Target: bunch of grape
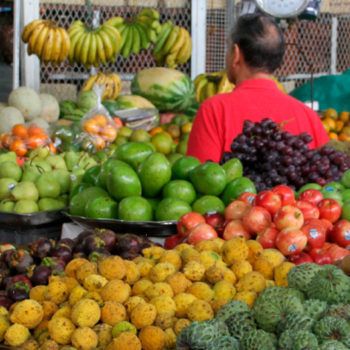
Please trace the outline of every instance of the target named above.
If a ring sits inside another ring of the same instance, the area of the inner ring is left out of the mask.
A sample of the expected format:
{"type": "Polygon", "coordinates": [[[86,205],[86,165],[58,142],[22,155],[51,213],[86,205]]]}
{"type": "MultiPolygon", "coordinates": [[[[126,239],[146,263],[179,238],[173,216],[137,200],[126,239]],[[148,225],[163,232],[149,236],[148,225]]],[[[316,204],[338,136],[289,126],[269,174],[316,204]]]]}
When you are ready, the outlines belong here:
{"type": "Polygon", "coordinates": [[[225,152],[219,164],[223,164],[232,158],[237,158],[242,162],[244,170],[244,175],[252,180],[255,185],[258,192],[267,190],[277,185],[282,184],[287,185],[293,189],[296,190],[309,183],[316,183],[322,186],[331,182],[341,181],[340,180],[344,172],[350,168],[350,157],[344,153],[336,150],[332,147],[323,147],[319,149],[310,150],[308,144],[313,141],[312,135],[304,132],[297,136],[291,134],[269,118],[265,118],[259,123],[254,123],[247,119],[243,125],[243,132],[236,137],[231,145],[231,152],[225,152]]]}

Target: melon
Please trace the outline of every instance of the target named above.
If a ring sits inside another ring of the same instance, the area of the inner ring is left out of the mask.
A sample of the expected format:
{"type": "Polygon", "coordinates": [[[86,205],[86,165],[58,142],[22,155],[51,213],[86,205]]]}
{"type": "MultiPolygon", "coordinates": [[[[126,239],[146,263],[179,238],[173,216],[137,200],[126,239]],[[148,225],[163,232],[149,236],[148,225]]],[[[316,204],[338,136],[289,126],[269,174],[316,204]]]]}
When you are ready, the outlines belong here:
{"type": "Polygon", "coordinates": [[[8,132],[12,130],[13,126],[17,125],[18,124],[23,124],[25,121],[22,115],[19,110],[13,107],[4,107],[0,112],[0,133],[8,132]]]}
{"type": "Polygon", "coordinates": [[[96,93],[93,91],[85,91],[81,93],[80,94],[77,100],[77,105],[78,109],[89,110],[96,106],[97,106],[98,100],[96,93]]]}
{"type": "Polygon", "coordinates": [[[145,69],[136,74],[131,85],[131,90],[132,94],[141,96],[145,98],[155,105],[158,110],[162,112],[169,111],[176,112],[180,112],[188,108],[193,103],[195,91],[194,85],[189,76],[188,76],[181,72],[174,69],[160,67],[145,69]]]}
{"type": "Polygon", "coordinates": [[[59,118],[60,108],[58,102],[55,97],[49,94],[40,94],[39,97],[41,101],[42,107],[41,112],[39,116],[41,118],[48,123],[51,124],[58,120],[59,118]]]}
{"type": "Polygon", "coordinates": [[[144,98],[140,96],[134,95],[120,95],[116,100],[119,104],[120,105],[120,109],[129,109],[133,108],[144,109],[154,109],[156,108],[151,102],[144,98]]]}
{"type": "Polygon", "coordinates": [[[0,111],[6,107],[8,107],[8,104],[4,103],[0,103],[0,111]]]}
{"type": "Polygon", "coordinates": [[[26,87],[21,87],[11,92],[8,102],[9,106],[13,107],[19,110],[26,121],[30,121],[40,116],[41,108],[41,102],[39,97],[37,93],[33,89],[26,87]]]}
{"type": "Polygon", "coordinates": [[[44,119],[40,118],[36,118],[31,121],[24,124],[26,125],[24,126],[28,127],[33,124],[35,124],[39,126],[45,130],[48,130],[50,126],[44,119]]]}

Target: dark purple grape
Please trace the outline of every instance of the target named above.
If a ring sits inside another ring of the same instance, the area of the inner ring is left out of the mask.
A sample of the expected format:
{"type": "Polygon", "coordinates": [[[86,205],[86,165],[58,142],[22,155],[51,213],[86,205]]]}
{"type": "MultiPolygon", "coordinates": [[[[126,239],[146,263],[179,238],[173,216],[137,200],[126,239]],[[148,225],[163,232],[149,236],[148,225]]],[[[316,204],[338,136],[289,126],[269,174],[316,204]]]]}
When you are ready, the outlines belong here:
{"type": "Polygon", "coordinates": [[[276,145],[275,149],[280,152],[281,151],[282,151],[285,146],[285,143],[282,141],[278,141],[277,143],[276,141],[276,145]]]}
{"type": "Polygon", "coordinates": [[[277,142],[278,141],[282,140],[282,136],[281,133],[277,133],[273,135],[272,139],[277,142]]]}
{"type": "Polygon", "coordinates": [[[334,182],[338,182],[341,181],[341,176],[337,175],[339,176],[335,176],[333,179],[334,182]]]}
{"type": "Polygon", "coordinates": [[[300,158],[294,157],[292,159],[292,164],[296,166],[299,166],[301,162],[300,163],[300,158]]]}
{"type": "Polygon", "coordinates": [[[326,169],[324,165],[321,163],[317,165],[317,171],[320,175],[324,175],[326,173],[326,169]]]}
{"type": "Polygon", "coordinates": [[[292,158],[290,156],[286,156],[285,158],[284,156],[283,163],[285,166],[288,166],[292,164],[292,158]]]}
{"type": "Polygon", "coordinates": [[[253,127],[254,125],[254,123],[253,122],[249,120],[245,120],[243,123],[243,128],[249,127],[253,127]]]}
{"type": "Polygon", "coordinates": [[[325,175],[327,179],[331,179],[330,178],[332,179],[334,175],[333,176],[333,171],[330,169],[327,170],[325,175]]]}
{"type": "Polygon", "coordinates": [[[274,141],[269,141],[268,144],[268,148],[271,149],[275,149],[276,145],[276,142],[274,141]]]}
{"type": "Polygon", "coordinates": [[[253,138],[249,138],[246,140],[246,144],[250,147],[254,146],[255,144],[255,140],[253,138]]]}
{"type": "Polygon", "coordinates": [[[345,171],[349,169],[349,167],[347,163],[343,162],[340,166],[340,168],[339,166],[340,170],[345,172],[345,171]]]}
{"type": "Polygon", "coordinates": [[[326,180],[324,178],[320,177],[316,180],[316,183],[320,185],[320,186],[324,186],[326,184],[326,180]]]}
{"type": "Polygon", "coordinates": [[[298,176],[296,172],[289,172],[287,173],[287,177],[290,181],[294,181],[298,176]]]}
{"type": "Polygon", "coordinates": [[[232,152],[236,152],[238,151],[240,147],[239,143],[235,142],[232,143],[230,148],[232,152]]]}
{"type": "Polygon", "coordinates": [[[286,131],[284,132],[282,132],[282,138],[283,140],[287,140],[292,137],[292,134],[290,132],[286,131]]]}
{"type": "Polygon", "coordinates": [[[288,146],[285,146],[282,150],[283,154],[286,155],[291,155],[293,151],[292,147],[288,146]]]}
{"type": "Polygon", "coordinates": [[[269,124],[269,129],[271,130],[275,130],[278,126],[279,125],[275,122],[271,121],[269,124]]]}
{"type": "Polygon", "coordinates": [[[253,135],[258,136],[260,136],[262,132],[262,129],[258,123],[255,123],[254,128],[253,126],[252,131],[253,135]]]}
{"type": "Polygon", "coordinates": [[[288,172],[288,168],[282,168],[280,171],[280,175],[285,176],[288,172]]]}
{"type": "Polygon", "coordinates": [[[310,171],[310,169],[309,165],[303,165],[301,168],[301,174],[304,176],[308,175],[310,171]]]}
{"type": "Polygon", "coordinates": [[[342,163],[342,157],[340,155],[336,155],[333,161],[334,164],[339,165],[342,163]]]}
{"type": "Polygon", "coordinates": [[[290,138],[285,141],[287,142],[285,142],[287,146],[293,146],[294,148],[294,145],[297,140],[298,139],[294,136],[290,137],[290,138]]]}
{"type": "Polygon", "coordinates": [[[307,150],[304,154],[304,156],[305,156],[307,160],[309,160],[313,157],[313,153],[310,149],[308,152],[307,150]]]}
{"type": "Polygon", "coordinates": [[[300,165],[304,165],[307,161],[306,157],[302,155],[300,158],[300,165]]]}
{"type": "Polygon", "coordinates": [[[236,139],[235,141],[239,143],[245,143],[247,139],[247,138],[248,137],[243,134],[239,134],[236,138],[236,139]]]}
{"type": "Polygon", "coordinates": [[[263,163],[262,169],[265,171],[270,171],[271,169],[271,165],[269,163],[265,163],[264,165],[263,163]]]}

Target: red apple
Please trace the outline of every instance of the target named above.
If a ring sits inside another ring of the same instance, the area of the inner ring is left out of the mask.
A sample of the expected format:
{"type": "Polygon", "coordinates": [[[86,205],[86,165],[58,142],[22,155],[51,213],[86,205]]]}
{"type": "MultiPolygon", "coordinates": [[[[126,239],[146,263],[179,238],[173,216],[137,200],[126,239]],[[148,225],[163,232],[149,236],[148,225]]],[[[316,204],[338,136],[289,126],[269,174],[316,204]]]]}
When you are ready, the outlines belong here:
{"type": "Polygon", "coordinates": [[[269,212],[265,209],[261,207],[255,206],[253,207],[247,211],[243,218],[243,225],[246,230],[251,234],[255,234],[256,235],[259,231],[260,232],[266,228],[269,228],[271,225],[271,216],[269,212]]]}
{"type": "Polygon", "coordinates": [[[278,209],[274,216],[274,222],[276,226],[277,230],[281,231],[282,230],[289,227],[293,227],[298,229],[302,227],[304,222],[304,219],[301,211],[297,208],[293,206],[289,205],[282,207],[278,209]]]}
{"type": "Polygon", "coordinates": [[[299,209],[302,213],[305,221],[305,219],[307,219],[311,218],[318,219],[320,215],[319,209],[318,209],[316,205],[315,205],[310,202],[303,200],[298,200],[292,205],[299,209]]]}
{"type": "Polygon", "coordinates": [[[248,210],[251,206],[252,205],[245,203],[247,202],[239,201],[238,200],[231,203],[226,207],[224,215],[226,220],[242,220],[244,215],[248,210]]]}
{"type": "Polygon", "coordinates": [[[320,212],[320,218],[329,220],[331,223],[335,223],[340,218],[341,214],[341,207],[337,201],[333,199],[324,199],[318,203],[318,207],[320,212]]]}
{"type": "Polygon", "coordinates": [[[298,196],[298,200],[304,200],[310,202],[315,205],[317,205],[322,199],[323,201],[323,196],[321,192],[317,190],[313,189],[309,189],[305,191],[304,191],[298,196]]]}
{"type": "Polygon", "coordinates": [[[164,242],[164,248],[170,250],[174,249],[174,248],[178,243],[182,237],[182,235],[181,234],[177,234],[166,238],[164,242]]]}
{"type": "Polygon", "coordinates": [[[177,226],[177,230],[182,236],[187,237],[188,237],[194,228],[198,225],[206,222],[204,217],[198,213],[192,212],[183,215],[178,221],[177,226]]]}
{"type": "Polygon", "coordinates": [[[350,243],[350,222],[346,220],[340,220],[334,225],[331,231],[330,236],[331,241],[336,243],[340,246],[344,248],[346,248],[350,243]]]}
{"type": "Polygon", "coordinates": [[[309,218],[304,221],[304,225],[311,224],[315,224],[324,227],[326,231],[326,241],[328,240],[330,233],[331,230],[333,226],[333,224],[329,221],[325,219],[317,219],[309,218]]]}
{"type": "Polygon", "coordinates": [[[288,186],[282,185],[278,185],[271,189],[271,191],[277,194],[281,199],[281,204],[282,206],[291,205],[295,202],[295,195],[293,191],[288,186]]]}
{"type": "Polygon", "coordinates": [[[207,240],[209,239],[218,237],[217,233],[213,227],[205,223],[201,223],[194,228],[190,234],[188,238],[188,243],[190,244],[194,244],[194,245],[203,240],[207,240]]]}
{"type": "Polygon", "coordinates": [[[275,193],[271,191],[263,191],[256,196],[254,200],[254,204],[255,206],[259,206],[265,208],[272,216],[281,206],[281,198],[275,193]]]}
{"type": "Polygon", "coordinates": [[[296,265],[298,265],[308,263],[312,263],[314,262],[312,258],[306,253],[304,252],[302,252],[298,254],[294,254],[288,257],[288,262],[290,262],[296,265]]]}
{"type": "Polygon", "coordinates": [[[313,259],[314,263],[318,264],[319,265],[332,264],[332,257],[329,251],[328,251],[321,249],[312,249],[309,253],[310,257],[313,259]]]}
{"type": "Polygon", "coordinates": [[[286,228],[279,233],[276,240],[276,245],[282,254],[286,256],[293,255],[301,253],[304,249],[307,243],[307,238],[305,234],[300,230],[294,227],[286,228]]]}
{"type": "Polygon", "coordinates": [[[332,248],[335,247],[339,247],[337,244],[331,243],[326,242],[324,246],[323,245],[322,250],[326,250],[327,251],[332,248]]]}
{"type": "Polygon", "coordinates": [[[324,227],[320,225],[309,223],[311,224],[303,225],[302,229],[301,230],[307,237],[307,244],[304,250],[307,252],[315,248],[322,248],[324,245],[326,241],[326,231],[324,227]]]}
{"type": "Polygon", "coordinates": [[[223,238],[224,240],[228,240],[237,236],[241,236],[245,238],[245,240],[247,240],[251,239],[251,235],[248,232],[244,227],[241,220],[233,220],[228,223],[223,234],[223,238]]]}
{"type": "Polygon", "coordinates": [[[273,228],[267,228],[257,234],[256,241],[260,243],[264,249],[276,249],[276,245],[275,243],[277,236],[279,233],[280,232],[273,228]]]}
{"type": "Polygon", "coordinates": [[[328,251],[330,254],[332,258],[332,263],[333,263],[340,260],[344,259],[344,257],[350,254],[350,251],[346,249],[342,248],[338,246],[331,247],[328,251]]]}
{"type": "Polygon", "coordinates": [[[252,205],[253,202],[256,195],[253,193],[248,192],[244,192],[240,194],[237,199],[238,201],[242,201],[248,204],[252,205]]]}
{"type": "Polygon", "coordinates": [[[207,224],[211,226],[216,230],[220,229],[224,224],[225,220],[225,217],[219,213],[215,212],[209,212],[203,215],[203,216],[207,224]]]}

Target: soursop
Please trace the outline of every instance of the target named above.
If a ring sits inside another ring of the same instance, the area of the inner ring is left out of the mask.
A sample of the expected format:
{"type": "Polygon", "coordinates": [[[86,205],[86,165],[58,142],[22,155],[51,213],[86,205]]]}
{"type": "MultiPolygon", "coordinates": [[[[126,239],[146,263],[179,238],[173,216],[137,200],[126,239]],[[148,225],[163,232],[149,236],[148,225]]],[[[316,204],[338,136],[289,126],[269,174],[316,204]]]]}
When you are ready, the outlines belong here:
{"type": "Polygon", "coordinates": [[[329,316],[324,317],[324,318],[317,322],[314,328],[314,332],[320,344],[326,341],[331,340],[337,340],[342,343],[347,347],[350,347],[350,327],[348,323],[343,319],[339,319],[329,316]]]}
{"type": "Polygon", "coordinates": [[[230,335],[239,341],[241,341],[245,334],[250,332],[254,330],[256,330],[256,325],[253,318],[251,317],[250,313],[240,312],[231,316],[226,320],[226,324],[230,333],[230,335]]]}
{"type": "Polygon", "coordinates": [[[278,346],[279,344],[279,348],[286,350],[292,350],[295,332],[290,330],[286,330],[286,331],[282,333],[279,339],[278,346]]]}
{"type": "Polygon", "coordinates": [[[301,350],[305,348],[310,348],[310,350],[318,350],[318,341],[314,334],[310,332],[301,330],[293,331],[295,330],[287,330],[281,334],[279,341],[279,345],[280,349],[289,350],[301,350]]]}
{"type": "Polygon", "coordinates": [[[298,298],[299,298],[299,300],[303,303],[306,299],[306,297],[304,293],[296,289],[292,288],[284,288],[286,291],[286,293],[294,296],[298,298]]]}
{"type": "Polygon", "coordinates": [[[323,268],[319,265],[312,263],[307,263],[309,264],[304,264],[298,265],[294,267],[288,272],[287,276],[288,284],[289,288],[293,288],[298,290],[304,293],[307,292],[309,283],[310,283],[316,272],[321,271],[323,268]]]}
{"type": "Polygon", "coordinates": [[[315,323],[315,320],[302,313],[293,313],[288,315],[283,319],[281,320],[277,326],[276,331],[276,335],[281,335],[284,331],[289,330],[299,330],[308,331],[312,332],[313,327],[315,323]]]}
{"type": "Polygon", "coordinates": [[[228,336],[230,336],[230,333],[227,326],[225,322],[219,320],[213,319],[209,319],[211,320],[203,321],[207,324],[215,326],[221,337],[228,336]]]}
{"type": "Polygon", "coordinates": [[[331,340],[324,342],[320,345],[319,350],[348,350],[348,348],[342,343],[336,340],[331,340]]]}
{"type": "Polygon", "coordinates": [[[253,315],[259,327],[268,332],[275,333],[277,325],[289,314],[300,312],[301,314],[303,311],[303,306],[301,302],[297,297],[287,294],[286,294],[271,299],[257,305],[254,304],[253,311],[253,315]]]}
{"type": "Polygon", "coordinates": [[[261,330],[255,330],[248,333],[246,333],[242,340],[241,345],[242,350],[272,350],[276,349],[276,347],[271,339],[271,338],[265,331],[261,330]]]}
{"type": "Polygon", "coordinates": [[[309,299],[318,299],[324,301],[326,301],[329,305],[338,303],[344,300],[345,296],[349,293],[350,289],[350,280],[341,269],[333,265],[324,265],[322,270],[315,273],[313,277],[308,286],[307,294],[309,299]]]}
{"type": "Polygon", "coordinates": [[[345,319],[349,324],[350,322],[350,305],[348,304],[338,303],[340,304],[333,305],[329,307],[326,313],[326,316],[330,316],[336,318],[341,318],[345,319]]]}
{"type": "Polygon", "coordinates": [[[241,350],[240,344],[239,341],[232,337],[228,337],[227,336],[216,339],[212,341],[207,345],[206,350],[241,350]]]}
{"type": "Polygon", "coordinates": [[[324,317],[328,307],[328,305],[326,302],[314,299],[306,300],[303,304],[304,310],[304,314],[312,318],[316,321],[317,321],[324,317]]]}
{"type": "Polygon", "coordinates": [[[237,300],[233,301],[229,301],[227,304],[223,305],[217,313],[215,317],[215,319],[225,322],[229,317],[238,312],[245,312],[250,313],[251,311],[250,307],[244,302],[242,301],[237,300]]]}

